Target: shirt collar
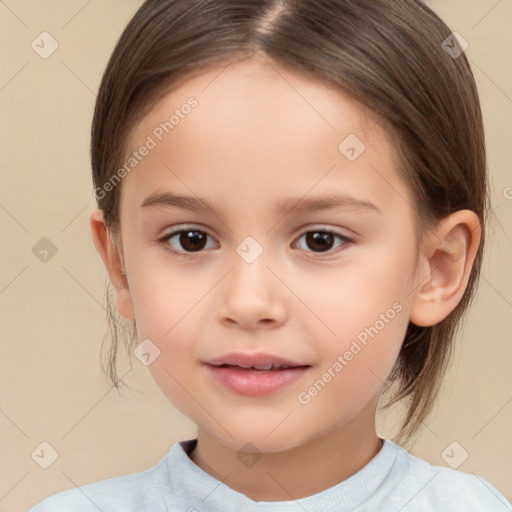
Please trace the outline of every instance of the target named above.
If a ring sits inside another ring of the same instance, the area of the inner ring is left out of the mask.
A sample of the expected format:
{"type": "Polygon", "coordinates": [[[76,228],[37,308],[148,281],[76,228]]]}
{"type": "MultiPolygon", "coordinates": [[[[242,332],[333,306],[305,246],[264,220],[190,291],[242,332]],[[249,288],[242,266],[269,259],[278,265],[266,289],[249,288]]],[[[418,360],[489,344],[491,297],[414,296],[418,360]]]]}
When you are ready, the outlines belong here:
{"type": "Polygon", "coordinates": [[[168,510],[182,509],[186,511],[198,512],[206,510],[213,512],[253,512],[257,511],[278,512],[289,512],[301,510],[309,510],[317,512],[341,512],[351,510],[375,494],[393,467],[399,448],[396,444],[386,438],[378,454],[356,473],[347,479],[323,491],[307,497],[286,501],[254,501],[243,494],[231,488],[204,471],[191,460],[189,455],[197,444],[197,438],[177,442],[165,458],[162,489],[168,510]]]}

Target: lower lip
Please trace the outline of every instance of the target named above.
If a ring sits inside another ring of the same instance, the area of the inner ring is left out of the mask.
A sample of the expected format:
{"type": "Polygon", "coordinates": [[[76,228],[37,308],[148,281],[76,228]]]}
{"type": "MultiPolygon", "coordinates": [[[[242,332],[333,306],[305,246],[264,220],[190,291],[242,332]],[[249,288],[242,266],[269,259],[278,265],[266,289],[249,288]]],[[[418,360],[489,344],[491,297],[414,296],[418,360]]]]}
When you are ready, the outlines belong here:
{"type": "Polygon", "coordinates": [[[247,370],[236,367],[222,367],[207,364],[207,366],[214,377],[222,384],[234,392],[242,395],[251,396],[264,396],[275,392],[296,381],[305,374],[310,367],[299,367],[280,370],[247,370]]]}

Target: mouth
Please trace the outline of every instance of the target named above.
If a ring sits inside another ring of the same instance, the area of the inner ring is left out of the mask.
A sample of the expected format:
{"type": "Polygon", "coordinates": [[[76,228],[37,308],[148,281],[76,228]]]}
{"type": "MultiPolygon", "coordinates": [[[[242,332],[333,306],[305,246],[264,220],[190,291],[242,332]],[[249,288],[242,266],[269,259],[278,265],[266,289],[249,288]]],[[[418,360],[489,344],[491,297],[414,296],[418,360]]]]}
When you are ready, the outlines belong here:
{"type": "Polygon", "coordinates": [[[285,359],[277,355],[260,352],[254,353],[233,352],[205,362],[208,364],[219,367],[244,369],[266,371],[277,371],[285,369],[296,368],[298,367],[311,366],[302,362],[285,359]]]}
{"type": "Polygon", "coordinates": [[[311,365],[301,365],[293,366],[285,364],[273,364],[249,366],[243,366],[232,364],[223,363],[219,364],[205,364],[215,383],[223,389],[236,394],[251,397],[263,397],[271,395],[292,385],[306,376],[309,372],[311,365]]]}
{"type": "Polygon", "coordinates": [[[244,371],[268,372],[272,372],[293,369],[302,368],[306,368],[311,365],[300,365],[298,366],[282,364],[274,364],[262,365],[246,366],[227,364],[213,364],[210,366],[215,366],[221,368],[230,368],[235,370],[244,371]]]}

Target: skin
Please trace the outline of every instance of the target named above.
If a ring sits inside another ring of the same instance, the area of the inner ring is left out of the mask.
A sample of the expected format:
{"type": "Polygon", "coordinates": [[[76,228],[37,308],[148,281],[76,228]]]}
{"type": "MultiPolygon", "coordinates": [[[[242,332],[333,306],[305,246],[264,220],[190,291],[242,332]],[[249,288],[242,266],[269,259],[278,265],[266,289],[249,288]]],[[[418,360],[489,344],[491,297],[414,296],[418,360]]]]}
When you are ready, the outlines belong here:
{"type": "Polygon", "coordinates": [[[255,501],[286,501],[316,494],[348,478],[369,462],[383,445],[374,428],[378,395],[396,360],[409,322],[431,326],[446,317],[462,298],[480,239],[478,216],[465,209],[442,220],[429,236],[421,253],[415,238],[412,194],[396,172],[391,135],[359,104],[339,91],[258,57],[208,71],[172,89],[130,133],[130,152],[140,147],[152,131],[192,95],[199,103],[122,181],[121,208],[122,251],[116,251],[99,209],[91,215],[91,234],[115,289],[117,308],[125,319],[136,319],[139,342],[149,337],[162,353],[149,367],[154,380],[171,403],[198,425],[198,443],[190,457],[201,469],[255,501]],[[240,396],[214,381],[203,362],[233,351],[271,353],[312,366],[302,378],[272,395],[254,397],[240,396]],[[297,401],[298,393],[308,390],[350,345],[359,333],[376,322],[395,302],[402,308],[307,405],[297,401]],[[373,203],[380,211],[343,207],[301,213],[295,208],[278,214],[274,205],[284,198],[321,196],[328,194],[347,194],[373,203]],[[146,196],[166,191],[208,199],[220,209],[220,215],[172,207],[140,208],[146,196]],[[175,228],[192,226],[210,235],[203,252],[187,253],[178,236],[164,242],[158,240],[175,228]],[[304,235],[328,227],[353,241],[345,242],[335,237],[324,253],[304,235]],[[367,148],[353,163],[337,149],[348,134],[356,134],[367,148]],[[248,235],[255,239],[264,252],[249,264],[235,250],[248,235]],[[237,455],[249,441],[261,457],[253,466],[245,465],[237,455]],[[166,245],[185,254],[183,258],[166,250],[166,245]]]}

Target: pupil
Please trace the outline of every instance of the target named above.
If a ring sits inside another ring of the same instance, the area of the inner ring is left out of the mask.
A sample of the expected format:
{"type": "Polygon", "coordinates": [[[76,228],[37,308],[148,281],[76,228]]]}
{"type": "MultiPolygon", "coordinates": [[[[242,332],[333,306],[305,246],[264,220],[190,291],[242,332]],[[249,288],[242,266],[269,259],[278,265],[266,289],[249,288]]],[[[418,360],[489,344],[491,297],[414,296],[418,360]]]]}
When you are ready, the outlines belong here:
{"type": "Polygon", "coordinates": [[[324,232],[311,232],[306,235],[306,242],[309,248],[313,250],[315,249],[315,246],[321,250],[328,250],[332,244],[334,237],[332,233],[324,232]]]}
{"type": "Polygon", "coordinates": [[[204,248],[206,240],[206,235],[198,231],[183,231],[180,236],[180,242],[183,248],[189,251],[198,251],[204,248]]]}

